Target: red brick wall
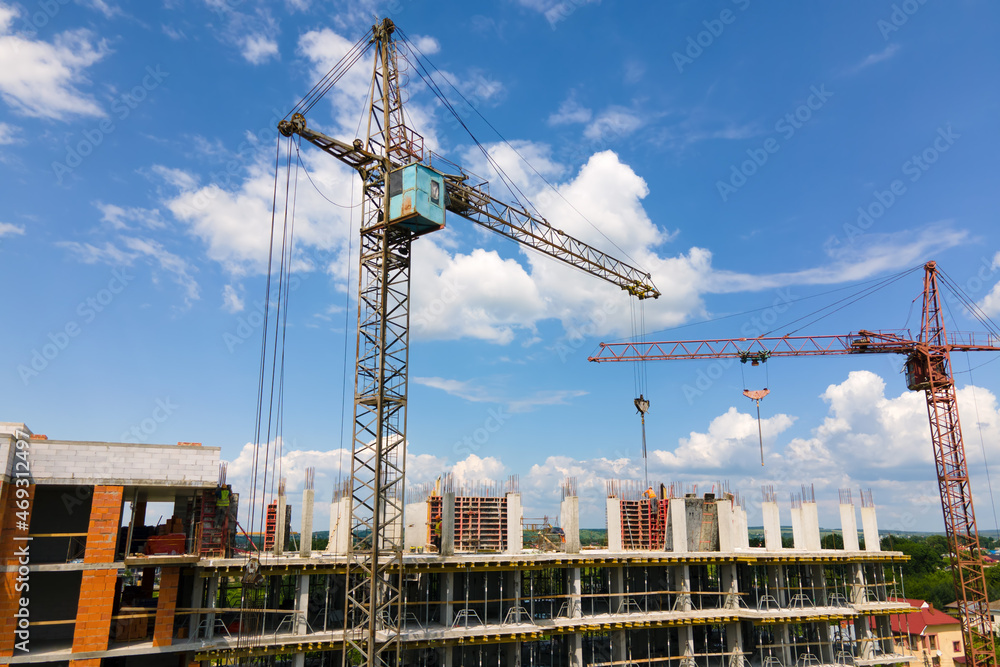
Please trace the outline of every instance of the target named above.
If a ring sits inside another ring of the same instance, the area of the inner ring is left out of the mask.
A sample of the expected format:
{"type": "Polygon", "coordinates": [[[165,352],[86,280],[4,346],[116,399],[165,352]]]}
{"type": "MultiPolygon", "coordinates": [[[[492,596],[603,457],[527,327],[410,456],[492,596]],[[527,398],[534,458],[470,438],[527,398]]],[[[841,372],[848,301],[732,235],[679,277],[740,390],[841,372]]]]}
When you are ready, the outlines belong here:
{"type": "Polygon", "coordinates": [[[82,573],[80,595],[72,651],[77,652],[104,650],[108,648],[112,614],[117,578],[117,570],[87,570],[82,573]]]}
{"type": "Polygon", "coordinates": [[[86,563],[112,563],[115,559],[115,550],[121,516],[123,486],[95,486],[92,498],[92,505],[84,561],[86,563]]]}
{"type": "MultiPolygon", "coordinates": [[[[115,599],[118,569],[84,570],[82,577],[72,652],[107,650],[111,627],[111,617],[115,599]]],[[[119,528],[123,486],[94,486],[84,561],[89,564],[111,564],[114,560],[116,542],[119,528]]],[[[91,661],[78,661],[83,665],[91,661]]]]}
{"type": "Polygon", "coordinates": [[[172,644],[174,621],[179,585],[180,569],[176,567],[166,568],[161,569],[160,584],[154,631],[153,646],[168,646],[172,644]]]}
{"type": "MultiPolygon", "coordinates": [[[[28,510],[20,510],[17,506],[16,486],[14,482],[6,483],[0,482],[0,506],[3,512],[2,526],[0,526],[0,565],[17,567],[18,562],[17,549],[29,543],[13,539],[18,536],[26,536],[29,531],[17,527],[18,521],[22,520],[15,514],[20,511],[27,511],[29,522],[35,488],[33,484],[23,488],[28,492],[27,498],[20,500],[27,500],[28,510]]],[[[15,591],[17,572],[5,572],[0,577],[0,656],[12,656],[16,638],[15,634],[17,620],[14,615],[19,608],[18,601],[20,594],[15,591]]]]}

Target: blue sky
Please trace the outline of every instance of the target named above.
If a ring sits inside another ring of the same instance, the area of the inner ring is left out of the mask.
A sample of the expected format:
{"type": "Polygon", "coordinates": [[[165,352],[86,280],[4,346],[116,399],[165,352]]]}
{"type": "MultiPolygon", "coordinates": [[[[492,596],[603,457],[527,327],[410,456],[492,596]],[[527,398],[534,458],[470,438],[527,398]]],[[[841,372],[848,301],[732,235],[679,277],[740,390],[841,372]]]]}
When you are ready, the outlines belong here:
{"type": "MultiPolygon", "coordinates": [[[[198,441],[222,447],[235,484],[246,483],[253,432],[277,121],[379,16],[389,15],[534,168],[529,170],[467,106],[458,109],[504,170],[556,226],[613,253],[609,239],[652,273],[664,297],[644,307],[646,329],[665,339],[787,333],[817,319],[809,314],[877,280],[932,259],[993,317],[1000,314],[1000,240],[996,226],[998,9],[987,2],[826,2],[776,9],[756,0],[651,4],[550,0],[507,0],[486,6],[466,3],[177,0],[138,3],[112,0],[0,0],[0,255],[5,271],[0,300],[9,316],[2,335],[1,417],[66,440],[198,441]]],[[[416,483],[450,470],[467,481],[519,475],[529,514],[556,514],[560,478],[579,477],[586,525],[602,526],[604,480],[642,477],[632,366],[586,363],[599,342],[632,335],[627,296],[451,216],[446,230],[414,243],[408,473],[416,483]]],[[[648,364],[650,475],[705,488],[721,479],[758,502],[761,484],[775,484],[784,505],[801,483],[815,483],[823,524],[834,526],[837,488],[872,488],[886,528],[936,529],[942,527],[924,407],[903,385],[896,357],[773,360],[765,370],[707,361],[648,364]],[[756,419],[741,389],[767,385],[773,393],[762,403],[767,466],[759,466],[756,419]]],[[[317,186],[300,179],[297,201],[295,279],[288,317],[283,471],[297,491],[305,465],[316,465],[318,498],[329,496],[350,439],[350,408],[342,425],[345,349],[352,370],[356,279],[357,176],[307,144],[300,156],[317,186]]],[[[954,358],[981,527],[996,527],[983,460],[1000,454],[999,366],[985,354],[954,358]]],[[[799,331],[818,335],[919,326],[920,271],[799,331]]],[[[434,150],[494,181],[493,195],[506,196],[486,162],[410,70],[407,115],[434,150]]],[[[309,123],[336,137],[353,140],[370,69],[367,59],[309,113],[309,123]]],[[[978,324],[953,305],[949,327],[974,331],[978,324]]]]}

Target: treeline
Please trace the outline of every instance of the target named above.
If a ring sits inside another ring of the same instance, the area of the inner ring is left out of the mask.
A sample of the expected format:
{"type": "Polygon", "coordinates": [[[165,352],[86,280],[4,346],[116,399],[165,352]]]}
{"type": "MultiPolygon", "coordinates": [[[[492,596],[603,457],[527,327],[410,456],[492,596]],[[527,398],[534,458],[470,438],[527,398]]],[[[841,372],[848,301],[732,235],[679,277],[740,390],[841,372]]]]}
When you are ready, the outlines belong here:
{"type": "MultiPolygon", "coordinates": [[[[903,575],[903,587],[902,594],[909,598],[923,599],[931,603],[939,610],[946,610],[946,606],[956,600],[953,576],[948,558],[949,550],[946,538],[942,535],[933,534],[925,536],[902,536],[890,535],[881,539],[881,549],[888,551],[900,551],[910,556],[910,560],[902,564],[900,569],[903,575]]],[[[987,567],[985,570],[989,599],[994,600],[1000,599],[1000,567],[987,567]]],[[[995,537],[980,537],[980,544],[983,549],[993,549],[998,545],[995,537]]]]}

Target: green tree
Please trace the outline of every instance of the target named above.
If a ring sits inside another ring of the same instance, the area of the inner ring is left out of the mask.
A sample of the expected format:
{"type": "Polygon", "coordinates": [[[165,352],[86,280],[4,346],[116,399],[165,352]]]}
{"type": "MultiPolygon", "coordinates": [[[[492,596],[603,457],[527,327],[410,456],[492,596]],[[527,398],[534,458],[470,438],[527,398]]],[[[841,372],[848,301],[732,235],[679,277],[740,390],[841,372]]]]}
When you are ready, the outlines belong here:
{"type": "Polygon", "coordinates": [[[821,547],[824,549],[844,549],[844,543],[842,535],[839,533],[831,533],[822,537],[821,542],[821,547]]]}

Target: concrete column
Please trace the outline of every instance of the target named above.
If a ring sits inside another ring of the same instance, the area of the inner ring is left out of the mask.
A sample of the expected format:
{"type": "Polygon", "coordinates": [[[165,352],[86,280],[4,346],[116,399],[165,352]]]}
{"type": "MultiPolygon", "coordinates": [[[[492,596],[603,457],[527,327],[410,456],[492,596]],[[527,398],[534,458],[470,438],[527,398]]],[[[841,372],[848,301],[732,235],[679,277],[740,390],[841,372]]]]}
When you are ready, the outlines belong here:
{"type": "Polygon", "coordinates": [[[672,547],[672,552],[684,553],[688,552],[687,518],[685,502],[683,498],[677,499],[671,498],[668,504],[668,508],[672,547]]]}
{"type": "Polygon", "coordinates": [[[857,519],[854,504],[840,504],[840,513],[842,528],[842,534],[844,545],[844,549],[848,551],[856,551],[860,550],[857,527],[857,519]]]}
{"type": "Polygon", "coordinates": [[[569,576],[569,592],[571,597],[569,599],[569,618],[582,618],[582,593],[581,568],[571,568],[568,570],[569,576]]]}
{"type": "Polygon", "coordinates": [[[865,550],[877,552],[881,550],[877,523],[876,508],[873,506],[861,508],[861,514],[865,543],[865,550]]]}
{"type": "Polygon", "coordinates": [[[610,573],[610,579],[611,605],[610,614],[618,613],[624,599],[624,575],[623,566],[613,567],[610,573]]]}
{"type": "Polygon", "coordinates": [[[866,590],[863,567],[860,563],[856,564],[852,564],[853,572],[853,582],[851,586],[851,604],[860,604],[866,602],[866,590]]]}
{"type": "Polygon", "coordinates": [[[748,521],[746,509],[742,507],[738,507],[739,533],[740,546],[745,549],[750,549],[748,527],[748,521]]]}
{"type": "Polygon", "coordinates": [[[443,498],[442,519],[442,529],[440,554],[443,556],[453,556],[455,552],[455,494],[451,492],[444,494],[443,498]]]}
{"type": "Polygon", "coordinates": [[[280,493],[277,500],[275,541],[273,550],[274,556],[279,556],[283,554],[286,538],[287,540],[285,516],[286,518],[286,499],[284,493],[280,493]]]}
{"type": "Polygon", "coordinates": [[[617,630],[611,632],[612,661],[623,663],[627,660],[627,638],[625,630],[617,630]]]}
{"type": "Polygon", "coordinates": [[[429,522],[429,504],[424,501],[416,503],[407,504],[404,509],[405,528],[404,533],[404,550],[409,551],[426,549],[430,529],[429,522]]]}
{"type": "Polygon", "coordinates": [[[583,648],[583,634],[579,632],[570,635],[568,644],[569,660],[570,667],[584,667],[583,648]]]}
{"type": "Polygon", "coordinates": [[[682,565],[679,570],[680,572],[680,579],[682,591],[687,594],[681,610],[688,612],[693,610],[693,601],[690,595],[691,591],[690,565],[682,565]]]}
{"type": "Polygon", "coordinates": [[[303,558],[310,558],[312,551],[313,517],[314,501],[314,490],[308,488],[303,491],[302,512],[300,546],[300,556],[303,558]]]}
{"type": "Polygon", "coordinates": [[[737,524],[731,497],[723,498],[716,502],[719,528],[719,546],[721,552],[730,552],[735,551],[738,543],[737,524]]]}
{"type": "Polygon", "coordinates": [[[454,647],[449,645],[442,649],[443,655],[443,665],[446,667],[453,667],[454,663],[454,647]]]}
{"type": "MultiPolygon", "coordinates": [[[[220,580],[219,576],[211,576],[208,581],[208,594],[207,596],[208,608],[213,609],[217,608],[218,595],[218,591],[220,580]]],[[[206,624],[207,628],[205,634],[205,639],[210,639],[214,637],[215,613],[208,613],[206,616],[206,624]]]]}
{"type": "Polygon", "coordinates": [[[568,496],[562,500],[560,511],[560,523],[565,535],[565,539],[564,552],[572,554],[580,553],[579,510],[579,499],[575,496],[568,496]]]}
{"type": "Polygon", "coordinates": [[[348,555],[350,547],[351,533],[349,507],[350,497],[343,497],[332,502],[330,516],[330,537],[327,548],[327,553],[334,555],[348,555]]]}
{"type": "Polygon", "coordinates": [[[791,644],[789,629],[787,622],[780,625],[780,642],[782,645],[780,653],[782,657],[782,662],[785,667],[790,667],[794,664],[792,656],[791,644]]]}
{"type": "Polygon", "coordinates": [[[721,590],[728,596],[737,596],[732,598],[727,598],[726,603],[733,609],[739,608],[738,595],[738,581],[736,564],[732,563],[725,563],[720,566],[721,583],[721,590]]]}
{"type": "Polygon", "coordinates": [[[822,664],[834,664],[833,648],[831,643],[830,626],[828,623],[818,623],[818,633],[820,641],[820,654],[817,656],[822,664]]]}
{"type": "Polygon", "coordinates": [[[295,609],[305,613],[296,614],[295,621],[295,634],[308,634],[307,619],[309,600],[310,575],[304,574],[298,577],[296,591],[296,605],[295,609]]]}
{"type": "MultiPolygon", "coordinates": [[[[742,633],[740,623],[729,623],[725,625],[726,645],[726,652],[731,654],[735,652],[740,652],[743,650],[742,643],[742,633]]],[[[723,660],[723,666],[730,664],[728,658],[723,660]]]]}
{"type": "Polygon", "coordinates": [[[825,569],[822,564],[814,564],[812,567],[812,581],[815,588],[813,598],[817,606],[827,606],[829,602],[826,588],[825,569]]]}
{"type": "Polygon", "coordinates": [[[441,576],[443,599],[441,618],[442,623],[445,627],[450,628],[454,619],[454,572],[444,572],[441,576]]]}
{"type": "Polygon", "coordinates": [[[806,549],[804,537],[801,506],[797,506],[793,505],[790,510],[791,514],[791,518],[793,538],[793,548],[799,550],[806,549]]]}
{"type": "Polygon", "coordinates": [[[762,505],[765,546],[767,551],[780,551],[782,546],[781,533],[780,515],[778,503],[770,501],[764,501],[762,505]]]}
{"type": "Polygon", "coordinates": [[[518,554],[522,552],[523,547],[522,513],[521,498],[520,493],[509,493],[506,495],[507,503],[507,553],[512,554],[518,554]]]}
{"type": "Polygon", "coordinates": [[[819,551],[821,547],[820,529],[818,515],[818,508],[816,502],[803,502],[801,506],[801,515],[803,539],[804,548],[808,551],[819,551]]]}
{"type": "MultiPolygon", "coordinates": [[[[195,608],[201,608],[204,594],[205,578],[198,576],[194,576],[193,581],[191,606],[195,608]]],[[[200,613],[192,613],[189,617],[189,624],[188,637],[196,639],[201,617],[200,613]]]]}
{"type": "Polygon", "coordinates": [[[610,497],[606,499],[608,546],[610,552],[615,553],[623,552],[621,506],[620,499],[610,497]]]}
{"type": "MultiPolygon", "coordinates": [[[[503,644],[506,661],[506,665],[509,667],[521,667],[521,642],[511,642],[503,644]]],[[[583,667],[581,662],[580,667],[583,667]]]]}

